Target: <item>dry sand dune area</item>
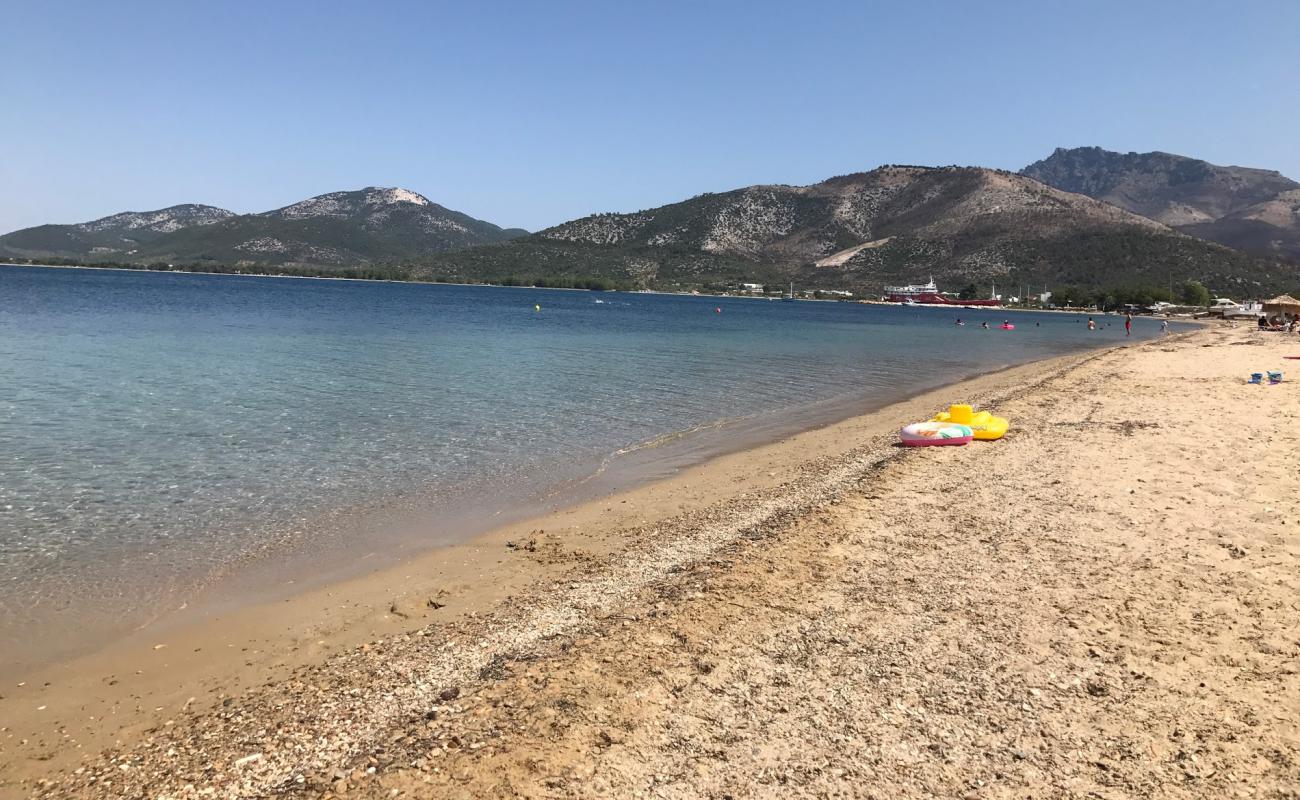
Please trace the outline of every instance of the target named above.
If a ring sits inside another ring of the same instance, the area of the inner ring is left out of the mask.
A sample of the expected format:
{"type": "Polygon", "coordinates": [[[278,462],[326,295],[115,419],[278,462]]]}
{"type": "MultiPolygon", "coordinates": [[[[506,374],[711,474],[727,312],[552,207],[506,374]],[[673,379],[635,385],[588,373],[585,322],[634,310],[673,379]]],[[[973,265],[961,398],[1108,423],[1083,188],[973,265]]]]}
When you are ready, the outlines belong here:
{"type": "MultiPolygon", "coordinates": [[[[1214,326],[1176,337],[1020,368],[970,388],[968,398],[1011,418],[1013,429],[1003,441],[952,448],[899,449],[886,428],[842,425],[829,434],[852,439],[839,450],[752,464],[779,479],[619,533],[623,546],[600,558],[560,558],[563,542],[512,542],[511,553],[565,565],[494,612],[399,633],[298,669],[290,678],[181,714],[109,752],[7,790],[46,797],[795,797],[962,798],[1300,797],[1300,360],[1300,337],[1214,326]],[[1249,372],[1284,370],[1280,385],[1247,385],[1249,372]]],[[[896,415],[940,408],[939,394],[893,408],[896,415]]]]}

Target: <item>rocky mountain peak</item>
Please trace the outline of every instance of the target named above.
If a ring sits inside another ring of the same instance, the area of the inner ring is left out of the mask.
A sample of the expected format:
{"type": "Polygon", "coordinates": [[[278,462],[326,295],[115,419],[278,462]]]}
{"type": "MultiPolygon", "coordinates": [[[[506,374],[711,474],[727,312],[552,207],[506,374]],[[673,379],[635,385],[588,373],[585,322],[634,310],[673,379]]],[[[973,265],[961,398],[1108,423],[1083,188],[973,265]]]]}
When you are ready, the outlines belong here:
{"type": "Polygon", "coordinates": [[[1061,190],[1082,194],[1161,222],[1198,237],[1203,238],[1266,257],[1300,260],[1300,224],[1284,212],[1288,204],[1287,197],[1300,188],[1300,184],[1274,170],[1218,165],[1206,161],[1160,151],[1119,153],[1097,147],[1057,148],[1051,156],[1027,166],[1021,173],[1061,190]]]}
{"type": "Polygon", "coordinates": [[[422,206],[431,206],[431,201],[416,192],[399,187],[385,188],[370,187],[364,190],[365,194],[365,203],[373,205],[388,205],[400,203],[409,203],[422,206]]]}
{"type": "Polygon", "coordinates": [[[433,207],[433,203],[423,196],[413,191],[398,187],[368,187],[360,190],[334,192],[316,196],[277,210],[266,212],[264,216],[272,216],[284,219],[304,219],[321,217],[346,218],[396,206],[408,205],[422,207],[433,207]]]}
{"type": "Polygon", "coordinates": [[[0,236],[0,256],[83,259],[104,262],[113,260],[255,264],[365,265],[423,258],[433,253],[510,240],[527,232],[507,229],[442,206],[407,188],[370,186],[362,189],[322,194],[279,209],[256,214],[239,215],[212,206],[184,205],[152,212],[126,212],[83,224],[39,226],[0,236]]]}
{"type": "Polygon", "coordinates": [[[79,230],[88,233],[100,233],[110,231],[146,231],[156,233],[167,233],[198,225],[210,225],[236,215],[232,212],[221,208],[197,204],[182,204],[158,210],[142,212],[123,212],[73,226],[79,230]]]}

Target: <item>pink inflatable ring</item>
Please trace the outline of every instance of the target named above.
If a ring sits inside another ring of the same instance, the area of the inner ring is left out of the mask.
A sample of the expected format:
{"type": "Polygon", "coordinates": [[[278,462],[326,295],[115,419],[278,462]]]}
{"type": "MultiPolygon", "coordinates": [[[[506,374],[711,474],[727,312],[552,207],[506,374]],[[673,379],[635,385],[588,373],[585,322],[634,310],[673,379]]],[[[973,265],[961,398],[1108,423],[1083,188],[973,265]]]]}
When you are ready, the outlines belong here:
{"type": "Polygon", "coordinates": [[[968,426],[954,423],[929,421],[912,424],[905,427],[900,431],[900,438],[903,446],[935,446],[964,445],[973,440],[973,430],[968,426]]]}

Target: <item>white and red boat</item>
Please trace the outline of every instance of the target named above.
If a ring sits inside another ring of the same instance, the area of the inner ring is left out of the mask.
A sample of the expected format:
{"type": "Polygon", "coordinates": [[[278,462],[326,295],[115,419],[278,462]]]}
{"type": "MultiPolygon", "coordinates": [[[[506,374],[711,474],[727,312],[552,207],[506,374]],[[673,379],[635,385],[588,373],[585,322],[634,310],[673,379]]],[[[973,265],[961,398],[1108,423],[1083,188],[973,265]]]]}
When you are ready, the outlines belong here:
{"type": "Polygon", "coordinates": [[[907,304],[921,304],[963,306],[999,306],[1002,302],[998,299],[977,299],[963,300],[948,296],[940,292],[932,277],[928,284],[885,287],[884,292],[884,300],[888,302],[897,302],[907,304]]]}

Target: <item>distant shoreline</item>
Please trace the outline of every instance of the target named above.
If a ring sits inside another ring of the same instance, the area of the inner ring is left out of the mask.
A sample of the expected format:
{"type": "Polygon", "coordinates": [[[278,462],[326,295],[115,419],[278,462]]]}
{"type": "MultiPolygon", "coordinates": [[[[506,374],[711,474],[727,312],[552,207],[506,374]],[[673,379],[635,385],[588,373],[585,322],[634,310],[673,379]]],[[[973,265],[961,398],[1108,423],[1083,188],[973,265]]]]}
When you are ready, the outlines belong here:
{"type": "MultiPolygon", "coordinates": [[[[508,285],[497,283],[474,283],[392,278],[383,279],[320,275],[295,275],[275,273],[219,272],[185,269],[164,269],[64,264],[27,264],[0,262],[0,267],[30,267],[34,268],[99,270],[133,273],[189,274],[239,278],[273,278],[423,285],[546,290],[603,293],[607,292],[772,301],[780,301],[777,297],[763,295],[737,294],[718,294],[690,291],[673,291],[658,289],[590,289],[571,287],[508,285]]],[[[1119,313],[1084,309],[1042,308],[1014,306],[981,307],[956,305],[950,306],[920,304],[910,308],[945,309],[956,311],[1003,311],[1110,315],[1119,313]]],[[[807,298],[795,297],[800,302],[847,303],[873,305],[908,307],[900,303],[864,298],[842,299],[807,298]]]]}
{"type": "Polygon", "coordinates": [[[241,278],[250,277],[385,283],[405,283],[429,285],[478,286],[492,286],[500,288],[541,288],[571,291],[595,291],[587,289],[579,289],[568,287],[504,287],[499,284],[477,283],[461,283],[392,278],[387,279],[321,275],[297,275],[277,273],[231,272],[219,272],[191,269],[159,269],[147,267],[136,268],[111,266],[61,264],[24,264],[8,262],[0,262],[0,267],[30,267],[35,268],[100,270],[133,273],[191,274],[241,278]]]}
{"type": "MultiPolygon", "coordinates": [[[[276,273],[220,272],[186,269],[158,269],[146,267],[133,268],[128,267],[63,264],[23,264],[8,262],[0,262],[0,267],[30,267],[34,268],[99,270],[132,273],[189,274],[244,278],[250,277],[402,284],[518,289],[550,290],[576,292],[648,294],[676,296],[688,296],[776,301],[781,298],[743,294],[717,294],[687,291],[671,291],[659,289],[591,289],[576,287],[521,285],[509,285],[498,283],[475,283],[396,278],[363,278],[322,275],[297,275],[276,273]]],[[[804,302],[842,302],[899,305],[880,301],[807,298],[794,298],[804,302]]]]}
{"type": "MultiPolygon", "coordinates": [[[[675,292],[660,290],[594,289],[524,285],[506,285],[498,283],[479,283],[438,281],[398,278],[363,278],[323,275],[297,275],[278,273],[218,272],[190,269],[158,269],[146,267],[133,268],[127,267],[65,264],[23,264],[0,261],[0,267],[30,267],[35,268],[100,270],[133,273],[187,274],[240,278],[274,278],[404,284],[496,288],[549,290],[579,292],[625,292],[629,293],[727,297],[745,297],[741,295],[706,295],[689,292],[675,292]]],[[[746,299],[768,299],[762,297],[746,299]]]]}

